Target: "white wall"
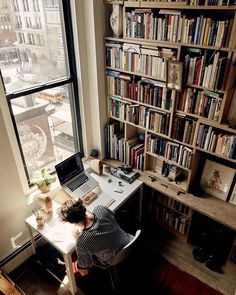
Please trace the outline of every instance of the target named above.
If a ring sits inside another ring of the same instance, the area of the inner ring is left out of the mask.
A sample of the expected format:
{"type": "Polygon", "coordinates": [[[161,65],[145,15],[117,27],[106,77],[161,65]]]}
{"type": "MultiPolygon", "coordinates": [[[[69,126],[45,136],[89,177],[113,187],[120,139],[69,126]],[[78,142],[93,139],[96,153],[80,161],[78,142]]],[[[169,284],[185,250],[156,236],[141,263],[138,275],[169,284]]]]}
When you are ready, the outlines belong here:
{"type": "MultiPolygon", "coordinates": [[[[75,15],[77,23],[75,23],[79,30],[78,34],[75,38],[75,44],[78,68],[83,74],[80,81],[80,101],[82,120],[82,126],[85,145],[85,152],[87,156],[93,147],[102,150],[103,144],[103,130],[106,119],[106,115],[104,89],[104,53],[103,49],[104,23],[104,9],[103,0],[74,0],[76,11],[75,15]]],[[[0,261],[6,257],[27,241],[28,237],[25,225],[24,220],[31,212],[33,204],[27,205],[25,194],[26,188],[26,181],[23,166],[19,160],[20,156],[14,136],[14,131],[12,126],[3,89],[0,81],[0,166],[0,186],[1,190],[0,199],[0,238],[1,242],[0,251],[0,261]],[[19,237],[15,240],[14,241],[14,237],[19,237]]]]}
{"type": "Polygon", "coordinates": [[[0,166],[1,164],[0,173],[0,238],[1,242],[0,253],[0,260],[11,253],[12,251],[16,250],[15,245],[16,247],[22,244],[26,238],[26,234],[24,220],[28,213],[28,209],[20,180],[18,171],[16,163],[10,143],[4,120],[3,121],[2,111],[0,111],[0,133],[1,137],[0,142],[0,166]],[[18,237],[17,239],[14,237],[18,237]]]}

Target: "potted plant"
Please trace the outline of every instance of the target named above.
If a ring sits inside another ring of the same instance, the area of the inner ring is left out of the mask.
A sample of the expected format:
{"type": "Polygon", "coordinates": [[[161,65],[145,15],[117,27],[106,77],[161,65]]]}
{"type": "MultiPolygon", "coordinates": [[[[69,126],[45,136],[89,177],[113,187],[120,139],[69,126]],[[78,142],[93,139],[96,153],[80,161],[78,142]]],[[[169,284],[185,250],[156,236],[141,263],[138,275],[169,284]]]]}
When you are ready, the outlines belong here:
{"type": "Polygon", "coordinates": [[[44,168],[40,170],[40,176],[36,179],[34,183],[38,186],[38,188],[41,192],[45,193],[50,191],[50,185],[56,181],[56,176],[50,175],[49,171],[46,169],[44,168]]]}
{"type": "Polygon", "coordinates": [[[92,149],[90,155],[90,157],[95,158],[97,158],[99,155],[99,151],[96,149],[92,149]]]}

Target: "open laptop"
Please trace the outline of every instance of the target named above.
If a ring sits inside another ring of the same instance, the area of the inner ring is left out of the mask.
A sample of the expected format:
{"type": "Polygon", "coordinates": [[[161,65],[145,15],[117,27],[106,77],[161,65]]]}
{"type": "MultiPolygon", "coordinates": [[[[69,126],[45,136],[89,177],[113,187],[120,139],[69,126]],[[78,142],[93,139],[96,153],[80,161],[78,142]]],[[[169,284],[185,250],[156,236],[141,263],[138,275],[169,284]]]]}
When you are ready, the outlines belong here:
{"type": "Polygon", "coordinates": [[[76,200],[86,194],[92,190],[97,186],[98,186],[98,182],[91,176],[85,172],[80,154],[79,152],[78,152],[55,166],[56,171],[61,185],[66,192],[76,200]]]}

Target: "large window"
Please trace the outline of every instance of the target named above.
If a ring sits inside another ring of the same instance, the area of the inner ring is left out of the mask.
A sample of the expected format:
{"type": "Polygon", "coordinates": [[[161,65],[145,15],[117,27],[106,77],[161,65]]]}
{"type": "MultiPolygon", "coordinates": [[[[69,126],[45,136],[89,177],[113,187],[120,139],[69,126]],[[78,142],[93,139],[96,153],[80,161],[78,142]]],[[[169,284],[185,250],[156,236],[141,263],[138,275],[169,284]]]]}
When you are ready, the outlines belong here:
{"type": "Polygon", "coordinates": [[[56,163],[61,161],[77,151],[83,153],[82,146],[76,73],[70,10],[68,0],[53,1],[53,5],[48,6],[46,1],[40,0],[31,2],[20,0],[14,0],[14,6],[9,5],[4,12],[11,15],[13,32],[4,35],[4,30],[0,34],[0,61],[1,73],[11,114],[25,169],[30,186],[42,168],[49,168],[52,172],[56,163]],[[30,20],[30,25],[21,25],[20,19],[30,20]],[[35,9],[39,13],[35,19],[35,9]],[[54,18],[49,17],[52,13],[52,6],[54,18]],[[41,25],[43,30],[39,32],[41,25]]]}

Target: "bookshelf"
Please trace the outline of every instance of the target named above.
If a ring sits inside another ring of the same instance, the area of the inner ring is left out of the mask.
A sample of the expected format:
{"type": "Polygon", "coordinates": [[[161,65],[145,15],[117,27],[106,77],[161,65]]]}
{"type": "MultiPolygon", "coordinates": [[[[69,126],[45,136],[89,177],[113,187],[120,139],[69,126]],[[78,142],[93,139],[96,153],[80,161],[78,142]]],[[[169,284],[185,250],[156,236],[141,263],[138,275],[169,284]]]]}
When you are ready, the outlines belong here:
{"type": "MultiPolygon", "coordinates": [[[[106,159],[111,162],[115,160],[131,165],[141,171],[141,179],[150,187],[166,196],[168,200],[173,198],[191,210],[195,210],[222,223],[235,231],[236,227],[232,222],[236,207],[228,202],[223,202],[215,197],[205,196],[197,199],[194,195],[198,190],[204,162],[208,159],[236,169],[236,129],[230,128],[228,114],[235,104],[236,42],[234,37],[236,33],[236,1],[215,0],[165,1],[119,1],[123,9],[123,34],[119,37],[113,37],[112,32],[108,30],[105,40],[107,112],[110,122],[105,128],[106,148],[106,159]],[[178,84],[170,85],[170,66],[175,64],[180,67],[176,72],[178,84]],[[154,177],[156,181],[150,181],[150,176],[154,177]],[[176,88],[181,84],[180,90],[176,88]]],[[[157,210],[160,215],[157,219],[161,221],[165,220],[167,211],[174,213],[177,229],[181,214],[159,200],[157,210]]],[[[104,4],[117,4],[116,1],[105,1],[104,4]]],[[[112,9],[112,5],[107,5],[108,15],[112,9]]],[[[184,235],[188,236],[188,229],[184,229],[184,235]]],[[[188,223],[192,223],[190,214],[188,223]]]]}
{"type": "Polygon", "coordinates": [[[184,204],[170,197],[168,197],[152,189],[150,198],[148,202],[148,213],[149,217],[153,223],[160,223],[166,227],[170,231],[174,230],[175,231],[184,238],[186,239],[188,232],[192,216],[192,212],[191,208],[184,204]]]}

